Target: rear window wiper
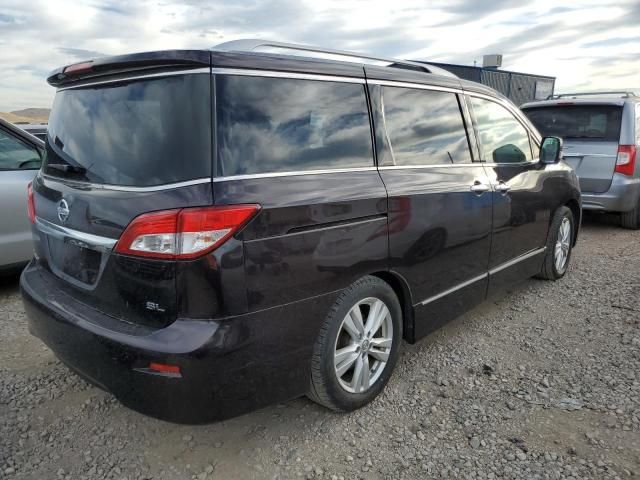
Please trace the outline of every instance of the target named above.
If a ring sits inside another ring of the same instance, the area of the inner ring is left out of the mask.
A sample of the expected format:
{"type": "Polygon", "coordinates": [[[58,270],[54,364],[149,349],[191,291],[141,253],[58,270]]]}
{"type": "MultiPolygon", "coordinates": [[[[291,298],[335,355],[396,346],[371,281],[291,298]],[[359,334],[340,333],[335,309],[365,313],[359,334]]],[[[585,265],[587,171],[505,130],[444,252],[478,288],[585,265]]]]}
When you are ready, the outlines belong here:
{"type": "Polygon", "coordinates": [[[49,168],[67,173],[85,174],[87,171],[85,167],[69,165],[70,164],[47,164],[45,168],[49,168]]]}

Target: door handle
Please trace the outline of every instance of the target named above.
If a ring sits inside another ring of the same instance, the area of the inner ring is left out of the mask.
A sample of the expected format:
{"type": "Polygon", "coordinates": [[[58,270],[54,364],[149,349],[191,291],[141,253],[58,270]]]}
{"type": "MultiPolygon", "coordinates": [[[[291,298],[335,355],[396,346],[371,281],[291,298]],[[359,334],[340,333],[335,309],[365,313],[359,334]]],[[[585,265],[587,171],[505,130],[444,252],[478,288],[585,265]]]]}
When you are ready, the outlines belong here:
{"type": "Polygon", "coordinates": [[[471,185],[470,190],[475,193],[480,194],[481,194],[490,190],[490,186],[481,182],[477,180],[471,185]]]}
{"type": "Polygon", "coordinates": [[[497,192],[500,192],[504,194],[508,192],[511,188],[509,185],[502,181],[501,181],[494,187],[497,192]]]}

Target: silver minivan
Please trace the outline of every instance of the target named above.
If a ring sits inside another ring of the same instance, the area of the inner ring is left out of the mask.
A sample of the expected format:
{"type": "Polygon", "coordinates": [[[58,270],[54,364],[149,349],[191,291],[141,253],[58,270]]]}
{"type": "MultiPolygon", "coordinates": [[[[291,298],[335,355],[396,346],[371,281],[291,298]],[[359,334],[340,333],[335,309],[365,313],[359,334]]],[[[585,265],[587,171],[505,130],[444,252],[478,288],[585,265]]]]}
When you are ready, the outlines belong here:
{"type": "Polygon", "coordinates": [[[636,229],[640,227],[640,167],[637,157],[640,146],[640,97],[630,92],[594,92],[589,93],[557,95],[552,99],[524,104],[521,109],[544,136],[558,136],[564,139],[564,160],[573,167],[580,181],[583,209],[620,213],[622,227],[636,229]]]}

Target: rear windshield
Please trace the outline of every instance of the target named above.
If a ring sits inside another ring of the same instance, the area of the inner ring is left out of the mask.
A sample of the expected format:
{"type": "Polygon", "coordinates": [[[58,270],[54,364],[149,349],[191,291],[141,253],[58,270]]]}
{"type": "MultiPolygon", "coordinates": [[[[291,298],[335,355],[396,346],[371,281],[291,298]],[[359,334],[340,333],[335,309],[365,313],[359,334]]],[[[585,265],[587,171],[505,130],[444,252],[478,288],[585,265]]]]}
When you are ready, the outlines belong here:
{"type": "Polygon", "coordinates": [[[48,127],[44,172],[49,175],[94,183],[139,187],[159,185],[211,176],[211,136],[210,74],[187,74],[62,90],[56,94],[48,127]]]}
{"type": "Polygon", "coordinates": [[[578,138],[619,142],[622,113],[622,107],[607,105],[568,105],[566,106],[556,106],[529,108],[523,111],[543,136],[556,136],[566,138],[578,138]]]}

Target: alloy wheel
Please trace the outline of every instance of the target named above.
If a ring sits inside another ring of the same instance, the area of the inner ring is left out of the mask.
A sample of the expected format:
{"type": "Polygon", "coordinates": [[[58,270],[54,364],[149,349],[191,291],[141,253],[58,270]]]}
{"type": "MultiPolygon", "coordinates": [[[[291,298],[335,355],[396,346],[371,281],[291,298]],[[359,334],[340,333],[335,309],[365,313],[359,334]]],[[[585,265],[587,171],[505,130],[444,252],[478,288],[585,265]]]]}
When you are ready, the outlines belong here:
{"type": "Polygon", "coordinates": [[[336,340],[334,354],[334,367],[336,376],[342,388],[351,393],[362,393],[367,391],[380,377],[387,363],[393,342],[393,323],[389,309],[383,301],[377,298],[370,297],[360,301],[352,307],[342,321],[336,340]]]}
{"type": "Polygon", "coordinates": [[[563,272],[566,266],[569,255],[571,243],[571,223],[569,218],[565,217],[560,224],[557,241],[555,247],[555,267],[558,272],[563,272]]]}

